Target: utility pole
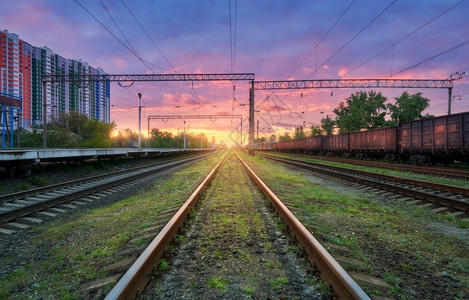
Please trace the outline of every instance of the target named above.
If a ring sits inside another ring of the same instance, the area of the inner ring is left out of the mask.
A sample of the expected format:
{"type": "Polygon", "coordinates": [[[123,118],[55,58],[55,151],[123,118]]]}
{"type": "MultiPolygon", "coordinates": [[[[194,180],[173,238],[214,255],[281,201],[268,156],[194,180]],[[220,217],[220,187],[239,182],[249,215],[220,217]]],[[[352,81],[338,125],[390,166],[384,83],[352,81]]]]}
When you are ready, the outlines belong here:
{"type": "MultiPolygon", "coordinates": [[[[448,115],[452,114],[451,113],[451,103],[453,99],[452,92],[453,87],[452,86],[448,88],[448,115]]],[[[459,71],[454,73],[449,76],[449,80],[453,81],[454,80],[458,80],[462,78],[465,74],[465,72],[459,72],[459,71]]]]}
{"type": "Polygon", "coordinates": [[[253,147],[254,133],[254,90],[255,86],[254,85],[254,81],[250,81],[249,96],[249,147],[249,154],[253,155],[254,153],[253,147]]]}
{"type": "Polygon", "coordinates": [[[186,136],[185,125],[186,123],[184,119],[183,123],[184,121],[184,149],[186,149],[186,136]]]}
{"type": "Polygon", "coordinates": [[[43,114],[42,118],[43,124],[43,148],[47,148],[47,106],[46,97],[47,93],[46,89],[47,85],[47,81],[43,81],[43,114]]]}
{"type": "Polygon", "coordinates": [[[138,148],[141,148],[141,102],[142,94],[140,93],[138,93],[139,100],[138,113],[139,111],[138,122],[138,131],[139,129],[138,138],[138,148]]]}
{"type": "Polygon", "coordinates": [[[259,120],[257,120],[257,136],[256,138],[258,141],[259,137],[258,138],[259,131],[259,120]]]}
{"type": "Polygon", "coordinates": [[[17,148],[20,148],[20,133],[21,125],[20,127],[21,118],[22,114],[18,111],[17,115],[16,119],[17,117],[17,148]]]}

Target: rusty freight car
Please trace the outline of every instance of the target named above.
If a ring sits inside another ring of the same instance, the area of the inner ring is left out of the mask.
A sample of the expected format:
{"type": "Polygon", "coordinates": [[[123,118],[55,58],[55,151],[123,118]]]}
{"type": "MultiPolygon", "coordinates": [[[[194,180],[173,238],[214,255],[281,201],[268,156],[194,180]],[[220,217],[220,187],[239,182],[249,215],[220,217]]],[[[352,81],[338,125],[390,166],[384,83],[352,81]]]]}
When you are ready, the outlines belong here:
{"type": "Polygon", "coordinates": [[[318,136],[314,136],[306,138],[305,141],[305,152],[311,154],[322,154],[323,152],[323,136],[319,135],[318,136]]]}
{"type": "Polygon", "coordinates": [[[430,163],[430,161],[435,162],[449,163],[455,160],[469,162],[469,112],[466,112],[447,116],[443,116],[401,123],[400,126],[400,154],[415,163],[422,164],[430,163]]]}
{"type": "Polygon", "coordinates": [[[392,161],[398,160],[397,150],[399,146],[398,139],[398,127],[389,127],[387,128],[373,129],[373,130],[350,133],[350,151],[356,158],[363,158],[367,156],[372,157],[385,157],[387,160],[392,161]]]}
{"type": "Polygon", "coordinates": [[[323,139],[323,150],[326,155],[331,156],[335,154],[342,154],[347,157],[350,152],[350,135],[349,133],[345,133],[343,134],[324,136],[323,139]]]}

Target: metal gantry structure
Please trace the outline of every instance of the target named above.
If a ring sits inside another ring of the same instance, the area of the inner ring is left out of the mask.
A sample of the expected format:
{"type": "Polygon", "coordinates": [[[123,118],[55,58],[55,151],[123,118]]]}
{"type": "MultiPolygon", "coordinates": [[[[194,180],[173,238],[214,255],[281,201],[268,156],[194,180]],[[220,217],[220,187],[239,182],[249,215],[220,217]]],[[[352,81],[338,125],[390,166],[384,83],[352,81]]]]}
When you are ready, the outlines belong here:
{"type": "MultiPolygon", "coordinates": [[[[242,115],[212,115],[208,114],[210,115],[150,115],[147,117],[148,121],[148,129],[147,133],[149,136],[150,126],[150,120],[161,120],[165,122],[169,121],[170,120],[184,120],[184,122],[188,119],[208,119],[212,121],[216,121],[218,119],[240,119],[240,124],[241,130],[240,135],[241,143],[240,143],[242,148],[242,132],[243,122],[242,115]]],[[[184,133],[185,131],[185,125],[184,127],[184,133]]],[[[184,144],[185,146],[185,141],[184,144]]]]}
{"type": "MultiPolygon", "coordinates": [[[[47,83],[62,82],[97,82],[101,81],[118,82],[147,82],[190,81],[250,81],[252,87],[255,77],[255,73],[220,73],[198,74],[180,74],[176,73],[174,74],[71,74],[67,75],[59,74],[48,74],[44,75],[42,80],[43,84],[43,148],[47,148],[47,117],[46,113],[47,109],[46,92],[47,83]]],[[[254,106],[252,98],[252,105],[250,105],[250,133],[249,138],[251,142],[254,135],[254,115],[253,110],[254,106]],[[251,135],[251,122],[252,124],[252,138],[251,135]],[[251,117],[251,106],[252,108],[252,120],[251,117]]],[[[253,91],[249,96],[253,95],[253,91]]]]}
{"type": "Polygon", "coordinates": [[[447,88],[449,89],[453,87],[452,82],[454,80],[430,80],[408,79],[326,79],[322,80],[299,80],[277,81],[254,81],[254,90],[296,89],[325,88],[447,88]]]}
{"type": "Polygon", "coordinates": [[[461,79],[463,74],[459,73],[455,73],[445,80],[417,79],[331,79],[309,80],[295,80],[273,81],[254,81],[253,86],[253,90],[271,90],[294,89],[302,89],[325,88],[329,89],[334,88],[444,88],[448,89],[448,115],[451,114],[451,105],[452,97],[453,81],[461,79]]]}
{"type": "MultiPolygon", "coordinates": [[[[262,90],[299,89],[324,88],[444,88],[448,89],[449,98],[448,103],[448,115],[451,111],[451,103],[452,97],[453,81],[463,78],[460,74],[455,74],[444,80],[414,79],[332,79],[310,80],[255,81],[255,73],[221,73],[199,74],[103,74],[93,75],[89,74],[83,75],[56,75],[52,74],[43,76],[43,120],[47,120],[46,115],[46,84],[49,82],[82,82],[99,81],[122,82],[151,81],[249,81],[249,145],[252,149],[254,138],[254,90],[262,90]]],[[[149,116],[157,119],[180,119],[189,118],[190,115],[168,115],[164,116],[149,116]]],[[[43,147],[47,148],[47,122],[43,121],[43,147]]],[[[228,118],[234,115],[227,115],[223,116],[217,115],[203,115],[206,116],[216,116],[216,118],[228,118]]],[[[196,117],[200,119],[201,115],[192,115],[195,118],[196,117]]]]}

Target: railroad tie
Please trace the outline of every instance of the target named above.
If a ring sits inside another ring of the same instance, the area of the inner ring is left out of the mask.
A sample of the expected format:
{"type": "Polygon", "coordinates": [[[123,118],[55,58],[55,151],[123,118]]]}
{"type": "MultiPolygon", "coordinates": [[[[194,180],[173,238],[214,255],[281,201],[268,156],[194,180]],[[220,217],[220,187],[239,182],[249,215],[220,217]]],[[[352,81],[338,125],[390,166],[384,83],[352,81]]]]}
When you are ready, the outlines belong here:
{"type": "Polygon", "coordinates": [[[134,262],[135,260],[134,258],[131,258],[116,262],[109,265],[104,266],[101,270],[101,271],[114,273],[123,271],[127,270],[134,262]]]}
{"type": "Polygon", "coordinates": [[[351,251],[351,249],[347,247],[340,245],[335,244],[326,242],[322,242],[321,244],[325,247],[327,248],[331,248],[337,251],[344,253],[344,254],[352,252],[351,251]]]}
{"type": "Polygon", "coordinates": [[[447,207],[444,206],[440,207],[430,210],[434,213],[438,213],[447,211],[450,209],[447,207]]]}
{"type": "Polygon", "coordinates": [[[24,220],[31,222],[32,223],[34,223],[39,224],[43,222],[43,220],[41,219],[30,217],[25,217],[21,219],[24,220]]]}
{"type": "Polygon", "coordinates": [[[126,248],[117,253],[118,256],[123,256],[139,254],[143,252],[146,248],[148,246],[144,245],[139,245],[141,246],[129,247],[131,248],[126,248]]]}
{"type": "Polygon", "coordinates": [[[50,210],[51,210],[55,212],[61,213],[65,213],[68,211],[63,209],[62,209],[54,207],[49,209],[50,210]]]}
{"type": "Polygon", "coordinates": [[[430,208],[434,206],[436,204],[432,203],[424,203],[426,204],[419,205],[419,207],[424,208],[430,208]]]}
{"type": "Polygon", "coordinates": [[[16,233],[16,231],[14,230],[4,228],[0,228],[0,233],[6,234],[9,235],[16,233]]]}
{"type": "Polygon", "coordinates": [[[129,243],[130,244],[141,241],[142,240],[150,238],[154,238],[156,235],[156,233],[150,232],[152,233],[145,234],[141,236],[136,237],[130,240],[129,243]]]}
{"type": "Polygon", "coordinates": [[[363,274],[358,273],[349,271],[348,273],[351,277],[357,281],[362,282],[364,285],[373,287],[382,291],[388,291],[391,287],[386,281],[380,278],[363,274]]]}
{"type": "Polygon", "coordinates": [[[455,217],[461,217],[465,215],[465,212],[461,211],[458,211],[454,212],[448,212],[447,215],[455,217]]]}
{"type": "Polygon", "coordinates": [[[100,288],[109,284],[115,284],[121,276],[121,274],[117,274],[119,275],[115,275],[108,277],[103,278],[90,282],[86,283],[79,288],[78,292],[88,292],[99,289],[100,288]]]}
{"type": "Polygon", "coordinates": [[[75,209],[78,207],[70,204],[63,204],[60,206],[66,208],[71,209],[75,209]]]}
{"type": "Polygon", "coordinates": [[[58,214],[46,211],[41,211],[36,214],[38,214],[49,217],[56,217],[57,215],[58,214]]]}
{"type": "Polygon", "coordinates": [[[9,222],[11,223],[7,223],[6,225],[11,227],[19,229],[23,229],[25,230],[31,228],[31,226],[29,225],[24,224],[16,222],[9,222]]]}
{"type": "Polygon", "coordinates": [[[353,265],[363,267],[367,266],[365,264],[365,263],[359,260],[347,257],[341,256],[334,256],[335,259],[342,265],[353,265]]]}

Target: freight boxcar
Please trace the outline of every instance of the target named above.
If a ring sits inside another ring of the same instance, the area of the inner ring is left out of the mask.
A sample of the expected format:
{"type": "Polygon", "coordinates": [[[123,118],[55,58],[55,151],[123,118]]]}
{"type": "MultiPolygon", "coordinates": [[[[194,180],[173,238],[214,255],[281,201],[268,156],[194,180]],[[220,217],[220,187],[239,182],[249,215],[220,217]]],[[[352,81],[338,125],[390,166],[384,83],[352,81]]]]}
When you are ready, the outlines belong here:
{"type": "Polygon", "coordinates": [[[366,131],[350,133],[350,153],[358,158],[362,158],[366,156],[375,157],[385,157],[390,161],[398,160],[397,152],[399,146],[398,139],[398,127],[390,127],[386,128],[383,128],[366,131]]]}
{"type": "Polygon", "coordinates": [[[305,151],[305,139],[300,139],[298,140],[293,140],[294,144],[293,149],[294,152],[299,153],[304,153],[305,151]]]}
{"type": "Polygon", "coordinates": [[[344,134],[332,135],[323,137],[323,151],[329,156],[335,154],[339,154],[348,155],[350,150],[349,149],[349,142],[350,136],[349,132],[344,134]]]}
{"type": "Polygon", "coordinates": [[[323,152],[323,136],[319,135],[317,136],[309,137],[305,139],[305,151],[310,154],[322,154],[323,152]]]}
{"type": "Polygon", "coordinates": [[[456,160],[469,162],[469,112],[407,122],[400,123],[400,149],[401,155],[408,157],[413,163],[429,163],[430,161],[448,163],[456,160]]]}

